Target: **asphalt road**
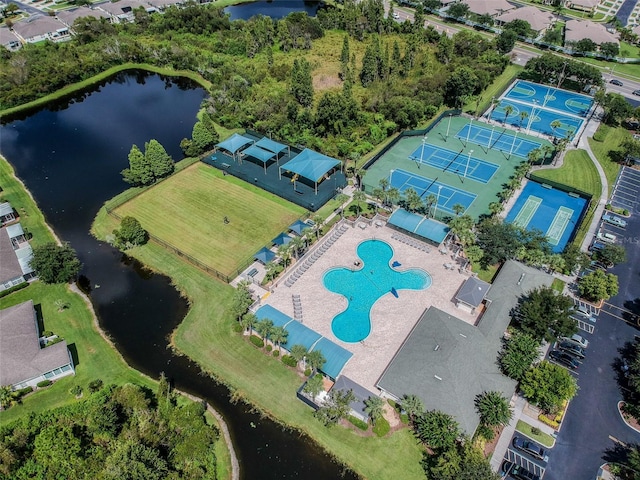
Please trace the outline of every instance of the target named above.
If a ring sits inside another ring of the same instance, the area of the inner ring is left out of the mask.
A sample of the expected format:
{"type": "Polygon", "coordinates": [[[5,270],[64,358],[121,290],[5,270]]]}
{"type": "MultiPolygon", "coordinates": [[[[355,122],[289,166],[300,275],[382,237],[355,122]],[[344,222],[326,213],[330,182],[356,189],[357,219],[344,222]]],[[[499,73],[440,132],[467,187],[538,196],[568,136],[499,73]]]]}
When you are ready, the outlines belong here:
{"type": "Polygon", "coordinates": [[[619,355],[618,350],[640,333],[639,329],[625,322],[629,315],[619,308],[628,310],[631,306],[635,313],[640,313],[640,284],[637,280],[640,269],[640,211],[636,208],[625,229],[616,231],[620,244],[625,246],[627,253],[627,262],[609,270],[618,275],[620,286],[619,294],[608,301],[608,305],[599,316],[594,335],[585,335],[590,341],[587,355],[579,369],[577,378],[580,390],[570,405],[546,469],[544,480],[595,479],[598,467],[610,459],[617,442],[640,443],[640,434],[627,427],[617,412],[617,404],[622,398],[617,380],[618,373],[617,362],[619,355]]]}

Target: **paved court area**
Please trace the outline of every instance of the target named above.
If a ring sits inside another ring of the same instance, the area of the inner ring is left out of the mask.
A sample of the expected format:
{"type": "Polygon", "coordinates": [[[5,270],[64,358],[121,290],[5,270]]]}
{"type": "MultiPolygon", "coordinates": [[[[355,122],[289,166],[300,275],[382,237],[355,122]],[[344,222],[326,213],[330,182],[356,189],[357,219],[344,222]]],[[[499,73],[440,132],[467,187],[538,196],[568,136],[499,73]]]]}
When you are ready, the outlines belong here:
{"type": "Polygon", "coordinates": [[[396,231],[388,227],[362,226],[348,229],[291,287],[285,286],[284,281],[261,303],[268,304],[290,316],[294,316],[292,295],[299,295],[303,309],[304,324],[352,352],[353,356],[346,365],[342,373],[371,391],[376,391],[375,384],[426,308],[433,305],[469,323],[475,323],[476,317],[456,308],[452,301],[462,282],[469,277],[455,269],[444,267],[453,263],[450,253],[443,254],[435,246],[427,253],[391,238],[396,231]],[[347,300],[340,295],[328,291],[321,281],[326,270],[337,266],[352,267],[357,259],[356,250],[358,243],[372,238],[383,240],[390,244],[394,251],[393,260],[401,264],[398,270],[417,267],[425,270],[432,276],[432,284],[428,289],[419,291],[400,290],[398,299],[391,294],[386,294],[377,301],[371,310],[372,332],[364,341],[357,343],[344,343],[334,336],[331,329],[331,319],[347,307],[347,300]]]}

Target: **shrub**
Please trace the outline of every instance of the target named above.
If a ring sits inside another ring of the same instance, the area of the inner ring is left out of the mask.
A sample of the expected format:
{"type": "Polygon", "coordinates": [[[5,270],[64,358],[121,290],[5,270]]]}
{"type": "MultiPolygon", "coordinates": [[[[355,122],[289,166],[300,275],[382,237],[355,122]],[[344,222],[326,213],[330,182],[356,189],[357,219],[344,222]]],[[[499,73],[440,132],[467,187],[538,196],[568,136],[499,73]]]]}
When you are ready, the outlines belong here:
{"type": "Polygon", "coordinates": [[[280,354],[279,350],[274,350],[272,353],[273,357],[278,357],[280,354]]]}
{"type": "Polygon", "coordinates": [[[540,435],[542,433],[540,429],[537,427],[531,427],[531,433],[534,435],[540,435]]]}
{"type": "Polygon", "coordinates": [[[53,332],[48,330],[46,330],[42,332],[42,336],[45,337],[49,337],[53,336],[53,332]]]}
{"type": "Polygon", "coordinates": [[[38,388],[42,388],[50,386],[52,383],[52,381],[50,380],[43,380],[39,382],[38,381],[37,386],[38,388]]]}
{"type": "Polygon", "coordinates": [[[401,413],[400,416],[401,423],[407,425],[409,421],[409,417],[407,413],[401,413]]]}
{"type": "Polygon", "coordinates": [[[30,284],[27,282],[23,282],[0,292],[0,298],[1,298],[21,289],[28,287],[30,284]]]}
{"type": "Polygon", "coordinates": [[[259,337],[255,335],[251,335],[250,338],[251,343],[257,347],[259,348],[263,348],[264,346],[264,341],[259,337]]]}
{"type": "Polygon", "coordinates": [[[368,430],[368,424],[358,418],[351,415],[350,414],[347,418],[349,422],[361,430],[365,431],[368,430]]]}
{"type": "Polygon", "coordinates": [[[79,385],[77,385],[70,389],[70,393],[75,396],[78,397],[82,394],[83,390],[81,386],[79,385]]]}
{"type": "Polygon", "coordinates": [[[375,426],[374,424],[373,428],[373,432],[379,437],[383,437],[389,433],[390,429],[390,425],[387,420],[383,417],[381,417],[376,420],[375,426]]]}
{"type": "Polygon", "coordinates": [[[396,411],[399,411],[400,409],[398,403],[391,399],[387,399],[387,403],[396,411]]]}
{"type": "Polygon", "coordinates": [[[267,352],[271,352],[273,348],[271,344],[267,344],[266,346],[266,350],[267,352]]]}
{"type": "Polygon", "coordinates": [[[547,425],[557,430],[559,426],[559,423],[553,420],[549,419],[546,415],[542,414],[538,415],[538,419],[547,425]]]}
{"type": "Polygon", "coordinates": [[[20,398],[29,393],[33,392],[33,387],[29,386],[15,391],[14,394],[17,398],[20,398]]]}
{"type": "Polygon", "coordinates": [[[233,331],[236,333],[242,333],[244,330],[242,326],[238,323],[237,322],[233,324],[233,331]]]}
{"type": "Polygon", "coordinates": [[[47,347],[53,345],[62,341],[63,341],[63,338],[59,337],[57,337],[49,341],[47,341],[46,345],[47,347]]]}
{"type": "Polygon", "coordinates": [[[282,362],[286,365],[290,367],[296,367],[297,365],[297,363],[295,359],[289,355],[286,355],[282,356],[282,362]]]}
{"type": "Polygon", "coordinates": [[[492,441],[495,437],[495,431],[490,427],[486,425],[482,424],[480,424],[477,429],[476,433],[483,438],[488,441],[492,441]]]}
{"type": "Polygon", "coordinates": [[[304,374],[307,378],[308,377],[311,375],[311,368],[307,367],[304,372],[304,374]]]}
{"type": "Polygon", "coordinates": [[[93,393],[99,391],[102,387],[104,382],[100,379],[95,379],[88,384],[88,389],[90,393],[93,393]]]}

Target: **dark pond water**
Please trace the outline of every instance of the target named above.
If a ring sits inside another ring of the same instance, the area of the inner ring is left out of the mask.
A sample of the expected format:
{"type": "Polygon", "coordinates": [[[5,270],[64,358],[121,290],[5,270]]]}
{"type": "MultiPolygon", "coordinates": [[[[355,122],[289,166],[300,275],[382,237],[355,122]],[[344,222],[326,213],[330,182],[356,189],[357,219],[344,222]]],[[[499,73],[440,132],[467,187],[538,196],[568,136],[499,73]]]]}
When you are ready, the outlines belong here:
{"type": "MultiPolygon", "coordinates": [[[[157,139],[175,159],[181,158],[179,141],[189,136],[205,91],[188,82],[180,82],[138,72],[134,74],[122,74],[93,91],[0,127],[0,150],[32,193],[49,222],[63,241],[68,241],[76,249],[83,264],[82,285],[87,288],[101,323],[131,366],[153,377],[164,371],[177,387],[204,398],[223,414],[230,428],[244,479],[331,479],[340,477],[344,472],[310,441],[250,412],[246,405],[230,403],[228,389],[202,375],[199,368],[185,358],[173,355],[166,347],[168,336],[187,313],[187,304],[171,286],[167,277],[148,273],[141,265],[107,245],[94,239],[88,232],[100,205],[126,187],[119,172],[128,166],[127,155],[133,143],[141,147],[151,138],[157,139]]],[[[357,478],[349,472],[345,478],[357,478]]],[[[297,401],[292,393],[291,402],[297,401]]]]}
{"type": "Polygon", "coordinates": [[[317,1],[289,0],[265,0],[255,2],[245,3],[225,8],[225,12],[230,14],[231,20],[242,19],[248,19],[256,15],[262,15],[277,19],[282,18],[293,12],[298,12],[305,11],[310,16],[314,16],[322,2],[317,1]]]}

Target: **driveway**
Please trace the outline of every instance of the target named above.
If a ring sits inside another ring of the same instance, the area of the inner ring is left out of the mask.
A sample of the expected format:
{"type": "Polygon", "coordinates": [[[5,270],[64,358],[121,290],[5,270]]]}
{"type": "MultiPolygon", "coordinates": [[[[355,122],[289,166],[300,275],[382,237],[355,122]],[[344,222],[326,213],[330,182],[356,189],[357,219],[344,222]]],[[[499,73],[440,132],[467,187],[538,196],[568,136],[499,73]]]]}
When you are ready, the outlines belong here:
{"type": "MultiPolygon", "coordinates": [[[[606,461],[606,451],[614,448],[618,441],[626,443],[640,443],[640,434],[628,428],[617,413],[617,402],[622,399],[616,379],[618,374],[613,364],[619,356],[618,350],[640,333],[639,329],[624,321],[629,318],[628,309],[640,314],[640,283],[636,280],[640,269],[640,249],[637,242],[640,237],[640,215],[636,212],[629,218],[626,230],[616,229],[619,244],[623,245],[627,252],[627,262],[609,270],[618,276],[620,285],[619,294],[608,301],[598,318],[594,334],[590,336],[590,344],[578,376],[579,392],[570,405],[545,472],[545,480],[585,479],[595,478],[599,466],[606,461]]],[[[630,181],[637,171],[623,173],[623,182],[630,181]]]]}

